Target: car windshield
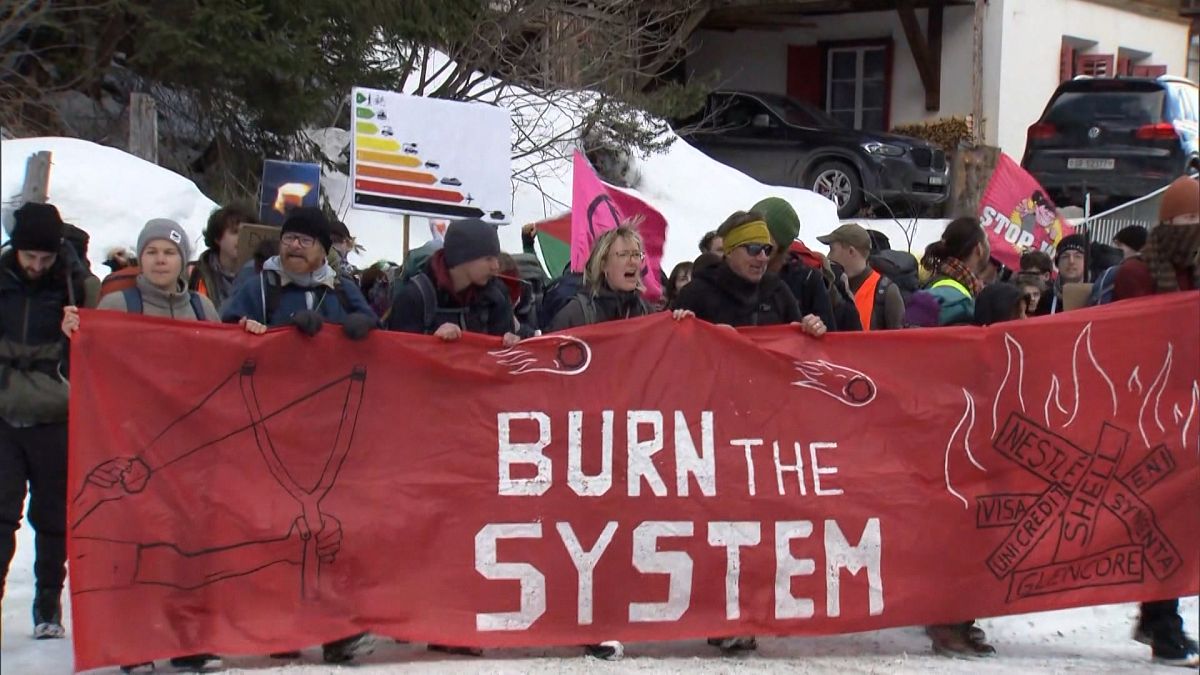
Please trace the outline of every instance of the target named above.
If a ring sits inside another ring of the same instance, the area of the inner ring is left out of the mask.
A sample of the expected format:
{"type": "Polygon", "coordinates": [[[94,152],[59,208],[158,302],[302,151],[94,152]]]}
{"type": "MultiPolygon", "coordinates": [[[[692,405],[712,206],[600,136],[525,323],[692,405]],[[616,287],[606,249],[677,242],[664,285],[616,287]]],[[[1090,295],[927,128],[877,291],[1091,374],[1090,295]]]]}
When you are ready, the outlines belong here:
{"type": "Polygon", "coordinates": [[[830,128],[839,128],[843,126],[840,122],[817,108],[783,96],[758,96],[771,110],[790,124],[805,127],[830,128]]]}
{"type": "Polygon", "coordinates": [[[1149,91],[1104,91],[1062,92],[1052,104],[1046,115],[1046,121],[1061,126],[1090,125],[1102,122],[1120,122],[1135,126],[1157,123],[1162,120],[1164,91],[1160,88],[1149,91]]]}

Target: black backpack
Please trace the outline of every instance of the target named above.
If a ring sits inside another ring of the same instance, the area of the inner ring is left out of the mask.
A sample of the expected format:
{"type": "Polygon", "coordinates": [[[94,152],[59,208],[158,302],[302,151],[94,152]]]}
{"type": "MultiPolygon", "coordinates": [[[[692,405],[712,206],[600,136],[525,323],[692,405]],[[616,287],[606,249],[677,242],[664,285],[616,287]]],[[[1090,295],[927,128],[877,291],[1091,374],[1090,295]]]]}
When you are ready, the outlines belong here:
{"type": "MultiPolygon", "coordinates": [[[[142,295],[139,289],[136,287],[127,288],[122,291],[128,313],[140,314],[144,313],[144,305],[142,295]]],[[[206,320],[203,304],[199,294],[189,291],[189,303],[198,321],[202,321],[206,320]]]]}
{"type": "Polygon", "coordinates": [[[584,283],[582,274],[566,270],[562,275],[549,284],[543,295],[541,307],[538,314],[539,326],[549,326],[556,315],[574,298],[579,295],[584,283]]]}
{"type": "MultiPolygon", "coordinates": [[[[469,308],[439,306],[437,298],[436,286],[427,273],[421,272],[410,278],[408,282],[415,285],[418,289],[422,298],[423,312],[422,325],[424,334],[433,334],[440,323],[446,323],[446,321],[439,321],[438,316],[449,314],[456,316],[455,323],[464,331],[468,330],[466,324],[466,315],[469,308]]],[[[489,322],[490,314],[486,305],[480,308],[482,323],[486,326],[489,322]]]]}

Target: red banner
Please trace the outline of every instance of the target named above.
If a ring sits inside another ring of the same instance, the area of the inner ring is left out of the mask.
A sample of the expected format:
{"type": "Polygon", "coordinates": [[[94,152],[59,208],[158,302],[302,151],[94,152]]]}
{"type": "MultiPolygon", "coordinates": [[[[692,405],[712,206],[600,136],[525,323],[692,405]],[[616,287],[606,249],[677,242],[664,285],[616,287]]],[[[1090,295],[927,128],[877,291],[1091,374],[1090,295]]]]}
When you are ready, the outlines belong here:
{"type": "Polygon", "coordinates": [[[958,328],[805,337],[789,326],[738,332],[661,315],[536,338],[503,350],[495,339],[471,335],[452,345],[429,337],[381,333],[354,344],[332,326],[311,340],[288,328],[253,338],[231,327],[175,323],[108,312],[86,312],[72,353],[70,553],[77,669],[194,653],[269,653],[368,631],[408,640],[487,647],[678,639],[717,635],[836,633],[1192,594],[1200,590],[1200,363],[1200,292],[1111,305],[986,329],[958,328]]]}
{"type": "Polygon", "coordinates": [[[1020,270],[1020,255],[1029,250],[1040,250],[1053,257],[1057,245],[1063,237],[1074,233],[1074,227],[1058,215],[1056,208],[1036,179],[1006,154],[1001,153],[998,164],[990,180],[980,203],[980,221],[988,236],[993,256],[1011,270],[1020,270]]]}

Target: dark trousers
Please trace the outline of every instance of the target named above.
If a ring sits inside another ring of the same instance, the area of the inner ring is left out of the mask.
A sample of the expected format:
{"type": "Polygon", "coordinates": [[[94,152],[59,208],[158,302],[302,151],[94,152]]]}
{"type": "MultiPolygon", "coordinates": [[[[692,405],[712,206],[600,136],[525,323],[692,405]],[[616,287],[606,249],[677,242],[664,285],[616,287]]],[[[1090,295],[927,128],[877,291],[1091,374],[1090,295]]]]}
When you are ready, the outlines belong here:
{"type": "Polygon", "coordinates": [[[1158,625],[1164,619],[1169,619],[1178,615],[1178,599],[1171,599],[1141,603],[1140,620],[1141,624],[1151,628],[1158,625]]]}
{"type": "Polygon", "coordinates": [[[0,598],[3,597],[4,582],[15,551],[16,531],[19,527],[28,486],[30,497],[28,519],[35,532],[36,554],[34,568],[37,590],[61,590],[65,579],[66,545],[66,501],[68,432],[66,423],[17,428],[0,419],[0,574],[0,598]]]}

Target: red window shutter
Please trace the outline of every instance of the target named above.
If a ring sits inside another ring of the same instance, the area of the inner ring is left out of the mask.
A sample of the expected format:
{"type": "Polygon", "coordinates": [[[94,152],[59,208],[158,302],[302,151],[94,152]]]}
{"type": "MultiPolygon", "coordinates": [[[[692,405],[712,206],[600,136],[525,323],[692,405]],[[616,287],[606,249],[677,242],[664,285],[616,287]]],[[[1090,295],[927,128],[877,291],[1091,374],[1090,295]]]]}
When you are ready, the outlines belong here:
{"type": "Polygon", "coordinates": [[[1075,76],[1075,51],[1071,45],[1065,40],[1061,44],[1060,59],[1060,83],[1069,80],[1075,76]]]}
{"type": "Polygon", "coordinates": [[[816,45],[809,46],[789,45],[787,65],[787,93],[789,97],[823,108],[824,70],[822,66],[822,49],[816,45]]]}
{"type": "Polygon", "coordinates": [[[1132,68],[1132,75],[1139,77],[1155,78],[1167,74],[1167,67],[1162,65],[1134,65],[1132,68]]]}
{"type": "Polygon", "coordinates": [[[1081,54],[1076,57],[1076,68],[1077,74],[1100,78],[1101,77],[1113,77],[1115,69],[1115,60],[1112,54],[1081,54]]]}

